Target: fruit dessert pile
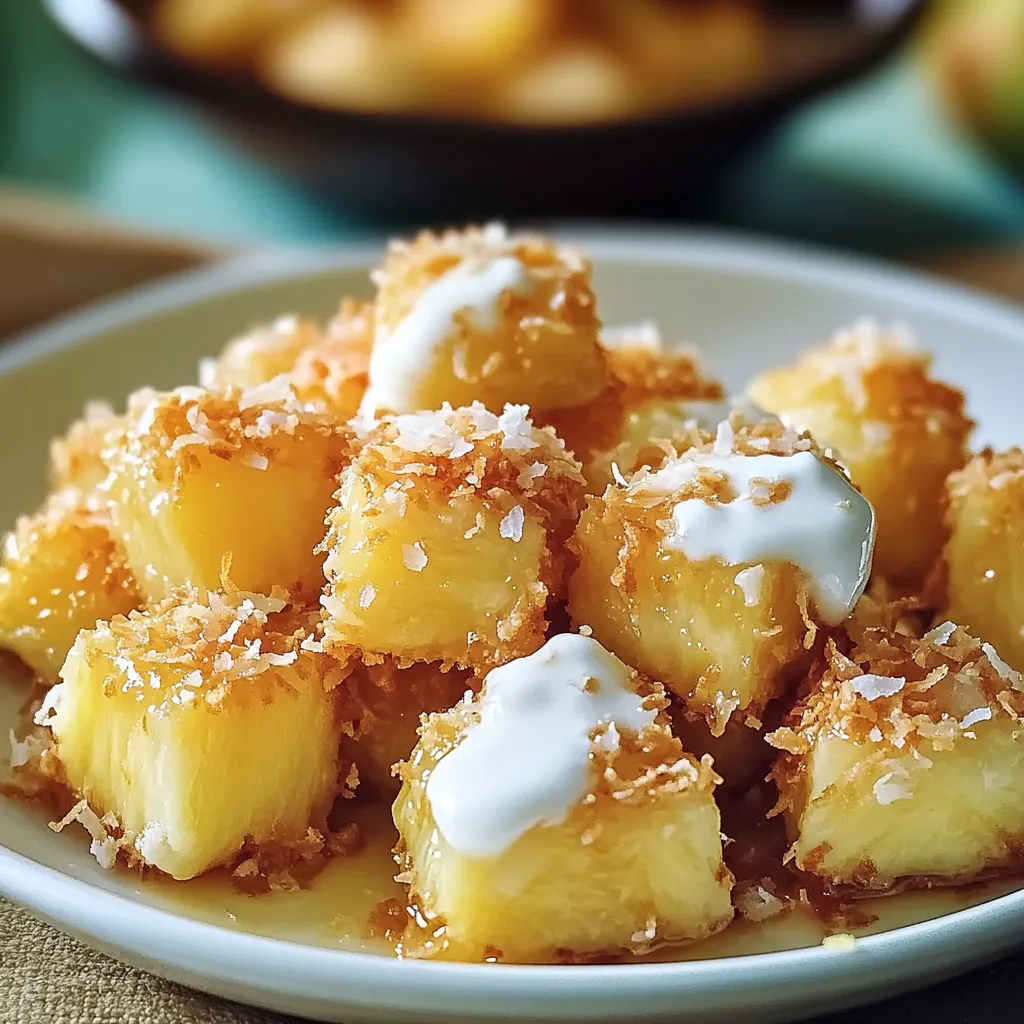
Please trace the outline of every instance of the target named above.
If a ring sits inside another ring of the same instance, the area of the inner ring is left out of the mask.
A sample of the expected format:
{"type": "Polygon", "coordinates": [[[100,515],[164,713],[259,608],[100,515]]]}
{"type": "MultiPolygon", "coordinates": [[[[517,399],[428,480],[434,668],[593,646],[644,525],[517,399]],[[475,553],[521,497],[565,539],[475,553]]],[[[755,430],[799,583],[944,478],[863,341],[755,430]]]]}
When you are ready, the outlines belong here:
{"type": "Polygon", "coordinates": [[[292,316],[232,341],[200,370],[200,385],[131,394],[122,413],[96,405],[52,447],[52,496],[8,536],[0,578],[0,641],[33,669],[42,685],[32,724],[13,736],[11,789],[62,800],[60,827],[84,825],[100,863],[187,879],[225,867],[255,891],[300,886],[356,842],[351,809],[359,801],[393,804],[402,955],[517,962],[583,961],[704,939],[772,895],[775,883],[735,878],[727,804],[785,832],[785,844],[761,854],[806,890],[848,897],[970,881],[1020,869],[1024,830],[1024,452],[970,452],[963,394],[930,376],[930,359],[902,333],[859,323],[790,365],[760,373],[735,400],[701,370],[694,352],[664,346],[652,325],[603,330],[585,255],[537,237],[513,237],[494,226],[394,242],[378,272],[372,302],[345,301],[326,327],[292,316]],[[770,801],[742,800],[762,788],[770,801]]]}

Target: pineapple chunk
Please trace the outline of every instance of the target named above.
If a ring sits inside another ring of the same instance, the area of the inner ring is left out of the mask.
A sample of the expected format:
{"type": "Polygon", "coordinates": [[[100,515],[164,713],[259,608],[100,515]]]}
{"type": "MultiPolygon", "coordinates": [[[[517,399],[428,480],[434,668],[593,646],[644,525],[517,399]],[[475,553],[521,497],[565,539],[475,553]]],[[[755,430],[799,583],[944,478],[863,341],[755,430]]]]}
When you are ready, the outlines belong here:
{"type": "Polygon", "coordinates": [[[111,534],[109,519],[76,490],[70,489],[54,494],[37,514],[21,517],[5,541],[3,566],[0,570],[0,646],[12,650],[44,680],[55,681],[65,658],[80,629],[92,629],[98,620],[129,612],[142,602],[134,580],[111,534]]]}
{"type": "Polygon", "coordinates": [[[605,361],[598,340],[598,325],[589,263],[575,251],[558,249],[545,239],[509,237],[497,225],[481,230],[420,235],[413,243],[393,245],[379,274],[375,343],[370,360],[370,387],[366,399],[367,409],[403,413],[480,401],[492,412],[508,403],[523,403],[542,410],[582,405],[596,397],[606,385],[605,361]]]}
{"type": "Polygon", "coordinates": [[[349,460],[351,433],[333,417],[315,412],[297,401],[291,388],[282,378],[256,388],[216,395],[197,388],[182,388],[170,393],[139,392],[129,399],[128,426],[105,450],[103,459],[112,473],[106,485],[113,524],[145,597],[157,601],[175,587],[187,584],[210,589],[219,587],[224,560],[230,559],[230,578],[240,588],[265,593],[280,585],[294,598],[314,601],[323,586],[322,557],[315,552],[340,469],[349,460]]]}
{"type": "Polygon", "coordinates": [[[288,374],[294,367],[301,354],[321,344],[321,331],[313,321],[298,316],[286,315],[269,324],[261,325],[230,341],[217,359],[203,360],[200,364],[200,384],[212,390],[219,390],[232,385],[241,388],[250,388],[268,382],[281,374],[288,374]]]}
{"type": "Polygon", "coordinates": [[[232,385],[245,388],[267,383],[282,373],[286,376],[298,399],[345,420],[355,415],[365,392],[373,332],[373,308],[371,304],[344,299],[338,312],[323,332],[311,321],[291,316],[280,318],[271,325],[262,327],[230,342],[218,359],[204,361],[200,368],[201,383],[212,390],[221,390],[232,385]]]}
{"type": "Polygon", "coordinates": [[[469,690],[479,689],[479,682],[470,672],[451,668],[446,671],[437,663],[416,663],[403,667],[390,658],[376,665],[357,664],[338,690],[342,723],[341,753],[355,765],[359,781],[358,796],[393,801],[401,785],[392,769],[399,762],[407,758],[416,744],[421,715],[450,708],[469,690]]]}
{"type": "Polygon", "coordinates": [[[703,717],[717,738],[734,715],[755,725],[764,707],[803,672],[818,622],[836,626],[848,615],[865,587],[871,562],[873,518],[870,506],[806,435],[797,435],[776,423],[744,424],[737,415],[720,425],[716,439],[702,433],[700,443],[652,474],[642,470],[624,485],[610,485],[602,497],[589,500],[572,543],[579,562],[570,584],[569,609],[574,623],[591,627],[596,638],[626,661],[663,682],[681,698],[691,718],[703,717]]]}
{"type": "Polygon", "coordinates": [[[1015,449],[997,454],[987,450],[972,460],[963,470],[951,475],[947,486],[948,506],[946,522],[951,534],[944,553],[943,573],[946,590],[944,601],[948,616],[974,632],[982,632],[1018,671],[1024,671],[1024,450],[1015,449]]]}
{"type": "Polygon", "coordinates": [[[396,858],[410,886],[410,900],[424,924],[423,934],[404,939],[410,955],[531,962],[586,959],[626,951],[641,954],[660,944],[701,939],[726,926],[732,918],[730,874],[723,864],[719,813],[712,793],[717,780],[709,766],[684,753],[662,713],[667,703],[660,685],[648,683],[589,637],[560,633],[535,654],[490,671],[481,695],[425,720],[419,744],[402,771],[404,786],[392,810],[400,835],[396,858]]]}
{"type": "Polygon", "coordinates": [[[848,656],[830,639],[825,662],[810,681],[814,688],[768,741],[784,751],[774,769],[797,868],[817,875],[828,888],[847,887],[869,891],[960,883],[998,871],[1019,870],[1024,831],[1024,681],[991,648],[948,621],[919,639],[897,632],[893,625],[851,630],[854,642],[848,656]]]}
{"type": "Polygon", "coordinates": [[[50,447],[50,478],[54,490],[76,488],[85,495],[92,495],[107,477],[107,469],[102,459],[102,452],[109,442],[111,437],[124,427],[124,417],[117,416],[109,405],[103,402],[91,402],[86,405],[83,418],[73,423],[64,436],[53,440],[50,447]]]}
{"type": "Polygon", "coordinates": [[[684,351],[664,351],[654,325],[642,325],[625,331],[621,339],[605,340],[603,345],[611,381],[599,397],[583,408],[539,412],[537,420],[551,425],[583,464],[589,492],[600,493],[613,478],[612,464],[627,475],[644,464],[657,467],[671,450],[671,442],[681,441],[680,450],[695,442],[694,425],[712,429],[730,413],[720,383],[702,376],[695,353],[684,351]]]}
{"type": "Polygon", "coordinates": [[[180,592],[158,607],[115,619],[80,634],[37,722],[49,725],[66,782],[99,815],[112,814],[123,832],[128,856],[181,880],[231,862],[243,848],[301,845],[309,828],[322,828],[339,787],[338,720],[332,689],[341,681],[346,667],[300,643],[317,616],[281,612],[283,601],[256,595],[180,592]]]}
{"type": "Polygon", "coordinates": [[[552,433],[533,428],[523,407],[510,407],[498,418],[476,403],[470,408],[385,418],[343,474],[323,547],[328,553],[324,568],[328,582],[323,598],[325,642],[330,649],[358,648],[374,655],[393,655],[406,660],[439,661],[470,667],[495,664],[537,649],[544,639],[548,598],[563,596],[564,546],[575,525],[582,496],[582,478],[577,465],[552,433]]]}
{"type": "Polygon", "coordinates": [[[930,357],[913,347],[900,334],[881,334],[868,322],[836,336],[829,345],[807,352],[795,366],[765,371],[748,388],[750,399],[794,428],[810,431],[820,445],[834,447],[854,482],[876,509],[879,524],[874,571],[908,591],[917,589],[938,558],[947,534],[942,522],[941,499],[947,475],[965,464],[967,438],[974,424],[965,416],[963,393],[929,377],[930,357]]]}

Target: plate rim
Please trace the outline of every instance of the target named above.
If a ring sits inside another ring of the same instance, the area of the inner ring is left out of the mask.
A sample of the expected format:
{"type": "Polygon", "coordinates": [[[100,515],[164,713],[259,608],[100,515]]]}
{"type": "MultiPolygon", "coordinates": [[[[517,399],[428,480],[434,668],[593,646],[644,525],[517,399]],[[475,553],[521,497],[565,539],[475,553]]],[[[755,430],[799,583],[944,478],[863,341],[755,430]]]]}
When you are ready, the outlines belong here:
{"type": "MultiPolygon", "coordinates": [[[[607,965],[499,965],[399,961],[373,954],[317,947],[228,929],[106,891],[7,849],[0,839],[0,892],[72,932],[127,954],[161,957],[146,969],[187,975],[189,983],[223,994],[223,985],[251,984],[255,1002],[271,1006],[282,993],[301,996],[304,982],[331,989],[314,998],[342,1005],[408,1010],[422,1003],[444,1008],[450,999],[484,994],[508,1003],[507,1010],[530,1018],[540,1013],[575,1012],[590,999],[589,1019],[613,1019],[645,1000],[644,1012],[670,1009],[669,999],[688,998],[690,1010],[733,1007],[756,992],[762,1005],[765,988],[805,985],[846,1000],[871,998],[868,987],[909,985],[941,969],[965,969],[1019,943],[1024,916],[1024,889],[943,916],[858,939],[852,950],[812,947],[707,960],[607,965]]],[[[1024,346],[1024,308],[922,272],[817,248],[716,231],[620,230],[578,225],[551,232],[560,238],[585,247],[595,263],[611,260],[745,272],[840,290],[860,291],[976,325],[1024,346]]],[[[383,250],[378,244],[335,248],[271,250],[237,256],[95,303],[0,345],[0,376],[90,341],[94,336],[186,305],[275,282],[375,265],[383,250]]],[[[794,1004],[781,992],[779,1006],[794,1004]]]]}

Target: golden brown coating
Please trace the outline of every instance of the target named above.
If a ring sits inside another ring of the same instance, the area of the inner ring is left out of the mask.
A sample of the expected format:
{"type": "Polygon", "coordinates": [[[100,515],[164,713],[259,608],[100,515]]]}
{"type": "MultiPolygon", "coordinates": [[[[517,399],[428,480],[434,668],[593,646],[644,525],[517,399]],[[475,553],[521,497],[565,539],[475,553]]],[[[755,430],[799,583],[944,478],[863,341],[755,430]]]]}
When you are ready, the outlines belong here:
{"type": "Polygon", "coordinates": [[[920,639],[896,631],[902,608],[894,606],[886,624],[865,626],[852,619],[849,642],[829,640],[825,658],[808,677],[810,691],[768,741],[783,751],[773,771],[793,846],[791,855],[797,867],[818,876],[827,887],[871,891],[964,882],[996,872],[1020,868],[1024,839],[1024,682],[991,647],[951,622],[940,624],[920,639]]]}
{"type": "Polygon", "coordinates": [[[524,407],[509,407],[499,418],[477,403],[468,408],[386,418],[372,429],[358,455],[342,475],[323,546],[328,583],[323,596],[325,641],[332,650],[359,649],[372,661],[389,654],[407,660],[440,661],[474,667],[496,664],[536,649],[544,640],[547,602],[564,592],[565,544],[576,523],[584,485],[578,466],[553,433],[532,427],[524,407]]]}
{"type": "Polygon", "coordinates": [[[143,601],[124,555],[113,538],[108,514],[73,487],[53,494],[36,514],[20,517],[4,543],[3,565],[0,569],[0,645],[15,652],[45,681],[54,682],[78,631],[92,628],[98,620],[129,612],[143,601]]]}
{"type": "Polygon", "coordinates": [[[435,234],[423,233],[411,242],[394,242],[375,278],[378,288],[375,342],[370,365],[370,389],[366,400],[375,410],[402,413],[480,402],[492,411],[500,411],[506,403],[520,403],[543,409],[582,405],[601,393],[607,379],[588,261],[579,253],[534,236],[508,236],[499,225],[435,234]]]}
{"type": "Polygon", "coordinates": [[[805,352],[795,365],[764,371],[749,385],[748,394],[755,403],[797,429],[810,431],[820,445],[833,448],[860,490],[874,506],[879,521],[874,570],[906,591],[917,590],[937,559],[947,535],[941,516],[941,500],[947,475],[967,461],[966,441],[974,425],[964,412],[964,393],[930,376],[931,358],[897,331],[885,333],[867,321],[835,336],[828,345],[805,352]]]}
{"type": "Polygon", "coordinates": [[[103,402],[91,402],[86,405],[82,419],[74,422],[63,436],[52,440],[50,447],[50,482],[55,491],[73,487],[85,494],[92,494],[108,475],[101,456],[112,434],[123,428],[124,418],[115,414],[111,406],[103,402]]]}
{"type": "Polygon", "coordinates": [[[946,522],[949,535],[933,596],[945,616],[986,637],[1017,670],[1024,670],[1024,451],[1015,448],[998,454],[989,449],[976,456],[964,469],[951,475],[948,480],[946,522]]]}
{"type": "Polygon", "coordinates": [[[582,407],[538,412],[537,421],[552,425],[583,465],[589,491],[600,493],[613,477],[611,465],[615,463],[620,473],[628,475],[645,464],[657,469],[675,446],[679,451],[698,440],[691,429],[698,420],[703,427],[709,419],[715,422],[729,415],[721,383],[703,376],[697,356],[693,352],[663,349],[656,331],[650,338],[644,334],[655,330],[649,325],[641,325],[625,335],[624,341],[603,345],[610,378],[608,386],[597,398],[582,407]]]}
{"type": "Polygon", "coordinates": [[[444,670],[439,663],[415,663],[401,668],[393,658],[374,665],[356,664],[338,689],[342,752],[355,765],[359,780],[358,797],[393,801],[402,785],[392,767],[409,757],[416,744],[421,716],[446,709],[457,703],[467,691],[479,689],[480,682],[471,672],[454,668],[444,670]]]}
{"type": "Polygon", "coordinates": [[[176,586],[187,584],[210,588],[219,586],[224,559],[230,559],[230,578],[238,587],[263,593],[278,585],[298,599],[314,600],[323,586],[322,557],[314,553],[339,472],[349,459],[354,442],[351,430],[334,417],[299,400],[288,381],[280,377],[244,391],[234,388],[216,394],[199,388],[180,388],[170,393],[138,392],[129,399],[127,428],[112,438],[102,457],[112,474],[105,485],[114,529],[145,596],[158,600],[176,586]]]}
{"type": "Polygon", "coordinates": [[[337,707],[334,692],[348,668],[322,652],[313,634],[318,614],[287,610],[283,598],[230,590],[225,593],[179,590],[158,607],[114,618],[80,634],[65,664],[61,683],[52,689],[36,722],[50,726],[65,782],[98,815],[112,814],[127,841],[94,853],[109,867],[117,851],[129,846],[134,859],[181,879],[233,861],[246,846],[302,844],[309,828],[324,829],[329,808],[345,782],[339,775],[337,707]]]}
{"type": "Polygon", "coordinates": [[[201,384],[212,390],[222,390],[231,386],[248,388],[267,383],[281,374],[285,375],[298,400],[345,421],[355,415],[365,392],[373,337],[373,304],[345,298],[336,314],[322,331],[312,320],[291,316],[283,317],[231,341],[217,359],[204,361],[200,368],[201,384]]]}

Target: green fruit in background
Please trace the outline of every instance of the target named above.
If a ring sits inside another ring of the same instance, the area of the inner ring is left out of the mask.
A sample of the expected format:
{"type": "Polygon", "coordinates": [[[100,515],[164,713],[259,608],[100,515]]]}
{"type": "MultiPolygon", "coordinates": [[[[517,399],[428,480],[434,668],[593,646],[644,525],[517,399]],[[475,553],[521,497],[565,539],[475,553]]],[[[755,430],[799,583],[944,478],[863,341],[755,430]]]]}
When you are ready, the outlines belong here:
{"type": "Polygon", "coordinates": [[[959,120],[981,140],[1024,174],[1024,0],[943,0],[925,36],[925,55],[948,104],[959,120]]]}

